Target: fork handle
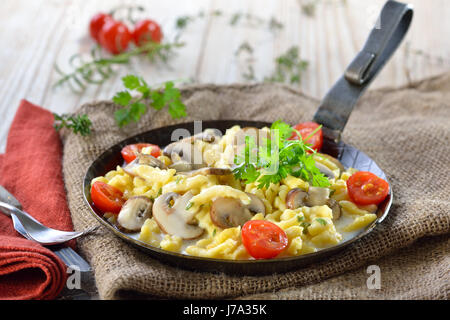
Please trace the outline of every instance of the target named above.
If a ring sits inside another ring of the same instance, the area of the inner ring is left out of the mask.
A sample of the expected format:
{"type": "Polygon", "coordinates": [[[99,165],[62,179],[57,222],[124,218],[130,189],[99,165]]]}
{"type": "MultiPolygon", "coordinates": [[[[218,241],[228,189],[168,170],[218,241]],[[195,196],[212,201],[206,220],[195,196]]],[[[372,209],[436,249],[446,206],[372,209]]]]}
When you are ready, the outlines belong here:
{"type": "Polygon", "coordinates": [[[22,209],[22,206],[20,202],[8,191],[2,186],[0,184],[0,202],[3,202],[11,205],[17,208],[22,209]]]}
{"type": "Polygon", "coordinates": [[[31,220],[32,222],[40,224],[41,223],[27,213],[12,205],[8,203],[0,201],[0,212],[4,213],[5,215],[10,216],[12,214],[16,215],[19,219],[21,218],[27,220],[31,220]]]}

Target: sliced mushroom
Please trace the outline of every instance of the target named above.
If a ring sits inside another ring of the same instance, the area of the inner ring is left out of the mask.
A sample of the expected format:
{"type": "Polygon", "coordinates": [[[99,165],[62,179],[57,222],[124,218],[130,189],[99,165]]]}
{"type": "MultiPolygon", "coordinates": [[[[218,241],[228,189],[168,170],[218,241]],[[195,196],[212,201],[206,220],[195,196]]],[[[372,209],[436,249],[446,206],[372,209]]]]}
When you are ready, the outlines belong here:
{"type": "Polygon", "coordinates": [[[167,156],[171,156],[173,152],[180,153],[179,151],[182,144],[183,145],[190,145],[194,144],[195,140],[200,140],[208,143],[212,143],[217,142],[220,138],[221,137],[216,134],[216,129],[205,129],[204,131],[198,134],[173,142],[165,147],[163,151],[163,154],[167,156]]]}
{"type": "Polygon", "coordinates": [[[169,166],[169,168],[174,169],[179,173],[188,172],[192,172],[194,167],[192,164],[182,160],[175,162],[169,166]]]}
{"type": "Polygon", "coordinates": [[[248,221],[253,217],[252,213],[250,211],[239,199],[219,197],[213,201],[210,210],[210,216],[213,223],[217,226],[224,229],[231,228],[244,225],[248,221]]]}
{"type": "Polygon", "coordinates": [[[162,231],[168,234],[178,236],[184,239],[194,239],[200,237],[204,230],[197,226],[190,224],[194,215],[185,209],[189,200],[193,195],[188,193],[183,197],[178,194],[173,192],[169,192],[158,197],[153,205],[153,217],[162,231]]]}
{"type": "Polygon", "coordinates": [[[315,165],[319,170],[319,171],[330,179],[334,179],[335,178],[335,174],[327,167],[321,163],[320,163],[316,161],[315,165]]]}
{"type": "Polygon", "coordinates": [[[153,166],[151,167],[156,167],[162,169],[167,169],[167,166],[160,160],[151,155],[150,155],[139,153],[137,156],[138,162],[139,164],[153,166]]]}
{"type": "Polygon", "coordinates": [[[152,201],[148,197],[142,196],[136,196],[128,199],[123,206],[118,216],[117,221],[118,227],[122,230],[126,232],[135,232],[140,230],[146,219],[151,217],[152,213],[152,201]]]}
{"type": "Polygon", "coordinates": [[[190,177],[198,175],[227,175],[232,174],[232,170],[228,168],[219,168],[209,167],[205,167],[200,169],[182,172],[179,173],[181,174],[190,177]]]}
{"type": "Polygon", "coordinates": [[[309,191],[306,192],[298,188],[295,188],[289,191],[286,197],[286,204],[287,208],[292,209],[296,209],[303,206],[309,206],[309,207],[325,205],[329,199],[330,190],[326,188],[314,187],[309,187],[309,191]]]}
{"type": "Polygon", "coordinates": [[[286,204],[287,208],[292,209],[296,209],[303,206],[307,206],[311,207],[316,206],[326,205],[331,208],[333,216],[333,220],[339,219],[341,212],[340,206],[336,200],[329,198],[330,190],[326,188],[310,187],[308,193],[298,188],[295,188],[289,191],[286,197],[286,204]]]}
{"type": "Polygon", "coordinates": [[[253,194],[247,192],[246,194],[250,197],[250,204],[246,206],[250,211],[250,212],[254,214],[261,213],[265,216],[266,210],[265,206],[262,200],[257,196],[253,194]]]}
{"type": "Polygon", "coordinates": [[[167,146],[164,150],[164,154],[170,157],[173,164],[169,167],[177,170],[178,171],[189,171],[198,169],[207,166],[203,162],[203,158],[202,151],[198,147],[198,146],[185,139],[184,139],[177,142],[175,142],[167,146]]]}
{"type": "Polygon", "coordinates": [[[331,208],[332,211],[333,221],[335,221],[339,219],[341,215],[341,209],[339,203],[335,200],[330,198],[327,202],[327,206],[331,208]]]}
{"type": "Polygon", "coordinates": [[[321,206],[326,204],[328,199],[329,199],[330,189],[326,188],[318,187],[309,187],[308,193],[308,197],[306,199],[306,205],[311,207],[316,206],[321,206]]]}
{"type": "Polygon", "coordinates": [[[293,188],[295,189],[290,190],[287,195],[286,198],[286,207],[293,210],[306,205],[305,203],[307,196],[308,198],[308,193],[298,188],[293,188]]]}
{"type": "Polygon", "coordinates": [[[218,130],[209,128],[210,129],[206,129],[201,133],[197,134],[191,137],[191,140],[200,140],[209,143],[214,143],[219,141],[220,137],[217,133],[218,133],[218,130]]]}
{"type": "Polygon", "coordinates": [[[167,169],[167,167],[163,162],[156,158],[150,155],[149,155],[138,153],[136,159],[135,159],[122,168],[125,172],[133,176],[137,176],[135,172],[134,174],[134,169],[138,166],[143,165],[147,165],[152,167],[156,167],[162,169],[167,169]]]}

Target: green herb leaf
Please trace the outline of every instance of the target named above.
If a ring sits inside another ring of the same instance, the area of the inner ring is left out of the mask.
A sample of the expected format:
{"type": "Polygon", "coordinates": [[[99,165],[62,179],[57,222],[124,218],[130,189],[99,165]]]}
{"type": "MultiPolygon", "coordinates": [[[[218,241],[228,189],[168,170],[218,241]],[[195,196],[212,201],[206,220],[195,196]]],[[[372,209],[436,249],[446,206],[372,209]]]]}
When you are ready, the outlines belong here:
{"type": "Polygon", "coordinates": [[[127,75],[122,78],[123,85],[126,86],[124,87],[130,90],[134,90],[141,86],[141,82],[139,77],[134,75],[127,75]]]}
{"type": "MultiPolygon", "coordinates": [[[[158,59],[166,63],[174,53],[174,49],[184,46],[184,43],[179,43],[176,38],[173,43],[157,43],[149,41],[142,45],[113,56],[104,56],[103,51],[98,45],[93,48],[89,59],[81,59],[81,54],[76,54],[69,58],[71,70],[67,72],[55,65],[55,70],[60,77],[53,86],[56,87],[64,85],[68,85],[74,92],[81,93],[91,84],[101,85],[112,76],[116,73],[111,66],[118,65],[128,64],[133,57],[138,57],[147,56],[151,62],[158,59]]],[[[139,91],[145,90],[146,85],[141,78],[131,75],[122,78],[126,89],[139,91]]],[[[124,106],[126,102],[115,102],[124,106]]]]}
{"type": "Polygon", "coordinates": [[[317,221],[324,226],[327,225],[327,221],[325,219],[321,218],[316,218],[316,222],[317,221]]]}
{"type": "Polygon", "coordinates": [[[86,114],[78,115],[65,114],[61,115],[54,113],[54,128],[58,131],[62,129],[62,128],[66,128],[70,130],[76,134],[79,134],[83,136],[87,136],[91,133],[91,129],[92,123],[86,114]]]}
{"type": "Polygon", "coordinates": [[[193,202],[189,202],[185,209],[188,210],[195,204],[193,202]]]}
{"type": "Polygon", "coordinates": [[[305,234],[305,236],[308,232],[308,227],[312,224],[307,222],[302,222],[301,225],[303,228],[303,234],[305,234]]]}
{"type": "Polygon", "coordinates": [[[112,101],[124,107],[126,107],[116,111],[114,115],[117,124],[122,127],[132,122],[138,122],[142,116],[147,112],[148,106],[158,110],[160,110],[167,106],[169,114],[174,118],[186,117],[186,108],[181,99],[181,95],[179,89],[175,87],[172,81],[166,82],[164,85],[164,89],[151,89],[143,78],[133,75],[128,75],[122,78],[123,86],[129,90],[117,92],[112,101]],[[135,97],[133,99],[133,92],[135,97]]]}
{"type": "Polygon", "coordinates": [[[117,92],[115,96],[112,98],[113,102],[122,106],[127,106],[130,102],[132,98],[131,94],[127,91],[119,91],[121,92],[117,92]]]}
{"type": "Polygon", "coordinates": [[[299,177],[314,186],[323,187],[328,187],[330,183],[327,177],[321,173],[316,166],[313,156],[307,152],[310,148],[302,139],[296,140],[288,140],[294,130],[289,125],[281,121],[275,121],[271,127],[270,139],[265,139],[258,148],[256,147],[253,138],[248,135],[245,139],[245,147],[242,154],[236,156],[234,161],[236,165],[233,171],[235,178],[243,180],[245,183],[258,182],[258,188],[268,188],[272,183],[276,184],[289,175],[299,177]],[[257,157],[253,156],[254,149],[258,149],[257,157]]]}

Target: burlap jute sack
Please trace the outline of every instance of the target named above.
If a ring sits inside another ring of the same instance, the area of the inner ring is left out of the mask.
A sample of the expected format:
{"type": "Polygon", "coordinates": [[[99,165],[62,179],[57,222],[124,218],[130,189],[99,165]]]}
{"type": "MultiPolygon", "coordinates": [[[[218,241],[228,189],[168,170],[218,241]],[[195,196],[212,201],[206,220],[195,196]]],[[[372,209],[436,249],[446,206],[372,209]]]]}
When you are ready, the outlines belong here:
{"type": "MultiPolygon", "coordinates": [[[[436,78],[426,80],[405,88],[370,91],[363,98],[353,112],[342,139],[369,154],[388,175],[395,196],[393,206],[386,220],[368,236],[340,253],[326,260],[289,273],[255,277],[184,271],[161,263],[127,244],[102,227],[96,233],[79,240],[79,248],[93,266],[100,298],[113,299],[132,292],[165,298],[417,298],[449,298],[450,280],[449,270],[450,192],[450,73],[436,78]],[[367,277],[366,268],[373,263],[381,268],[381,290],[368,290],[366,283],[367,277]]],[[[283,85],[259,84],[226,86],[204,85],[188,87],[182,90],[182,97],[187,107],[188,117],[180,122],[202,119],[244,119],[273,121],[281,118],[292,123],[311,119],[319,102],[283,85]]],[[[175,123],[165,111],[147,113],[139,123],[120,130],[115,124],[112,113],[118,107],[109,102],[95,102],[81,106],[78,112],[88,113],[93,123],[93,134],[87,138],[65,133],[63,169],[69,204],[75,228],[81,230],[98,224],[83,201],[82,180],[89,165],[101,152],[126,137],[154,128],[175,123]]]]}

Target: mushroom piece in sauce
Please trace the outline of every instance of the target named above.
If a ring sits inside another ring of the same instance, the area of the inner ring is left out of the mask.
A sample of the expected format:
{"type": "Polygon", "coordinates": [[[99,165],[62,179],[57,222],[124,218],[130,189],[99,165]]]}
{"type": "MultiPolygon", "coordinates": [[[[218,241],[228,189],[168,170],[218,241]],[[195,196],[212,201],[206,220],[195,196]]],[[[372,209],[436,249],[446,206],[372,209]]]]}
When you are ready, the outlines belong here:
{"type": "Polygon", "coordinates": [[[293,210],[303,206],[307,206],[311,207],[316,206],[326,205],[331,208],[333,215],[333,220],[337,220],[341,215],[341,210],[339,205],[337,201],[333,199],[329,198],[330,190],[327,188],[314,187],[310,187],[308,193],[298,188],[295,188],[289,191],[286,197],[286,207],[293,210]]]}
{"type": "Polygon", "coordinates": [[[167,167],[163,162],[156,158],[150,155],[140,153],[139,152],[134,160],[123,167],[123,170],[127,173],[133,176],[138,176],[134,172],[134,168],[141,165],[145,165],[161,169],[167,169],[167,167]]]}
{"type": "Polygon", "coordinates": [[[170,192],[161,195],[156,199],[153,205],[153,217],[162,231],[168,234],[178,236],[184,239],[194,239],[200,237],[204,230],[201,228],[192,224],[193,214],[187,211],[186,207],[193,195],[189,192],[182,196],[174,192],[170,192]]]}
{"type": "Polygon", "coordinates": [[[224,229],[242,226],[253,217],[254,214],[259,213],[265,214],[265,208],[264,204],[260,198],[253,194],[247,193],[251,200],[249,205],[244,205],[239,199],[219,197],[213,201],[210,210],[210,216],[213,223],[217,226],[224,229]]]}
{"type": "Polygon", "coordinates": [[[335,221],[339,219],[341,215],[341,209],[339,204],[336,200],[329,198],[326,205],[330,207],[332,211],[333,221],[335,221]]]}
{"type": "Polygon", "coordinates": [[[167,145],[163,150],[163,154],[171,158],[172,162],[171,168],[175,169],[179,172],[185,172],[199,169],[204,167],[207,165],[202,160],[203,157],[201,149],[194,143],[198,140],[208,143],[214,143],[219,141],[219,137],[215,129],[207,129],[202,132],[193,136],[185,138],[167,145]]]}
{"type": "Polygon", "coordinates": [[[125,232],[136,232],[140,230],[146,219],[152,217],[152,201],[148,197],[142,196],[136,196],[128,199],[124,204],[118,216],[117,220],[117,224],[120,229],[125,232]]]}
{"type": "Polygon", "coordinates": [[[286,198],[286,204],[287,208],[291,209],[295,209],[306,205],[305,201],[308,196],[308,193],[298,188],[293,188],[295,189],[290,190],[287,195],[286,198]]]}
{"type": "Polygon", "coordinates": [[[245,223],[253,217],[253,215],[248,208],[247,209],[239,199],[219,197],[213,201],[210,210],[210,216],[213,223],[217,226],[224,229],[231,228],[244,225],[245,223]]]}

